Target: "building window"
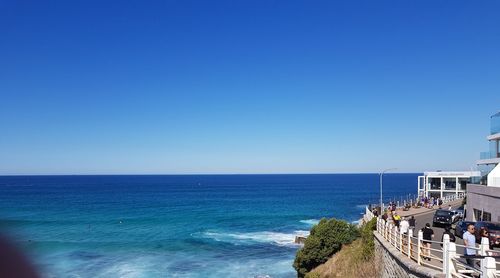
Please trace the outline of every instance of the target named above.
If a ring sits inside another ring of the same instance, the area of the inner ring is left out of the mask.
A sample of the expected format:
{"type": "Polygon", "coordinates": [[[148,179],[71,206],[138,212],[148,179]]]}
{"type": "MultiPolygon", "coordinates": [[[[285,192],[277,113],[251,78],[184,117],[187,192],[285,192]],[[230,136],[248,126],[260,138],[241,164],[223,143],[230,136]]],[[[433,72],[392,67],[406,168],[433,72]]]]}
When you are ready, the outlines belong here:
{"type": "Polygon", "coordinates": [[[476,209],[474,209],[475,222],[476,221],[491,221],[491,213],[476,209]]]}
{"type": "Polygon", "coordinates": [[[456,190],[456,186],[457,186],[455,178],[444,178],[443,181],[445,185],[445,190],[456,190]]]}
{"type": "Polygon", "coordinates": [[[483,211],[482,217],[482,221],[491,221],[491,213],[483,211]]]}
{"type": "Polygon", "coordinates": [[[481,221],[482,211],[477,209],[472,210],[474,211],[474,215],[475,221],[481,221]]]}
{"type": "Polygon", "coordinates": [[[431,178],[430,181],[430,190],[440,190],[441,188],[441,178],[431,178]]]}

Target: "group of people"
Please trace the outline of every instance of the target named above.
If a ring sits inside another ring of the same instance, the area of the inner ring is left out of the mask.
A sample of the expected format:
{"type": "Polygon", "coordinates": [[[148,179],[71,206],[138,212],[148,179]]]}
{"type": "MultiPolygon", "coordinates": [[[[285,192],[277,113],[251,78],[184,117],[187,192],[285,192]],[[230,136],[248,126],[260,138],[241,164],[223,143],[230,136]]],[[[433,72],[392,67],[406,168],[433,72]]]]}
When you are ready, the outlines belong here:
{"type": "Polygon", "coordinates": [[[438,198],[422,196],[417,201],[417,206],[420,206],[431,209],[432,208],[437,205],[438,207],[439,205],[440,209],[443,204],[443,200],[440,198],[438,198]]]}
{"type": "Polygon", "coordinates": [[[401,231],[401,226],[402,228],[405,233],[407,233],[409,228],[413,229],[414,228],[415,228],[416,221],[414,216],[409,217],[411,218],[405,217],[401,217],[396,211],[388,210],[382,215],[382,219],[387,223],[388,219],[392,219],[393,222],[396,227],[401,231]]]}
{"type": "MultiPolygon", "coordinates": [[[[472,257],[476,256],[476,252],[475,245],[477,239],[480,243],[483,237],[484,238],[489,238],[489,232],[487,228],[483,227],[479,230],[477,234],[480,236],[476,238],[476,229],[474,225],[473,224],[469,224],[468,223],[466,232],[463,235],[464,245],[470,248],[466,248],[465,253],[466,260],[468,265],[474,267],[474,261],[472,257]]],[[[491,250],[491,246],[490,244],[490,248],[491,250]]]]}
{"type": "MultiPolygon", "coordinates": [[[[387,222],[390,218],[398,229],[401,234],[405,235],[405,242],[407,239],[409,229],[414,229],[416,226],[416,220],[414,216],[406,217],[402,217],[396,212],[389,209],[380,217],[387,222]]],[[[474,268],[474,261],[473,257],[476,256],[476,252],[475,245],[476,243],[475,228],[473,224],[469,224],[466,231],[463,236],[464,243],[467,248],[465,250],[465,257],[468,265],[474,268]]],[[[422,256],[424,260],[431,261],[431,246],[434,235],[434,231],[431,227],[431,223],[426,223],[424,227],[421,230],[423,235],[422,256]]],[[[442,243],[446,234],[448,235],[450,242],[456,242],[456,237],[451,231],[451,226],[445,226],[441,241],[442,243]]],[[[478,234],[482,237],[488,237],[488,229],[482,229],[478,234]]]]}

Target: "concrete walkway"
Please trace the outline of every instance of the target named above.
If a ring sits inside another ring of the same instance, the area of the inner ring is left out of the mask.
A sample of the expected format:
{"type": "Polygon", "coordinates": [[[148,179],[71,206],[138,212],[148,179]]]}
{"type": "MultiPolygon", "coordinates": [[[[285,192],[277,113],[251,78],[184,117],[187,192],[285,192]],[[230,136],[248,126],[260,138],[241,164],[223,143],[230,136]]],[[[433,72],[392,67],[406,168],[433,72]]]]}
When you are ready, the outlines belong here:
{"type": "MultiPolygon", "coordinates": [[[[436,206],[435,206],[431,209],[422,207],[418,208],[412,208],[407,211],[405,211],[401,209],[397,209],[396,212],[399,215],[403,217],[404,216],[416,216],[421,214],[432,213],[440,207],[436,206]]],[[[450,202],[443,205],[443,209],[447,209],[450,204],[454,209],[459,207],[462,203],[462,199],[458,199],[450,202]]]]}

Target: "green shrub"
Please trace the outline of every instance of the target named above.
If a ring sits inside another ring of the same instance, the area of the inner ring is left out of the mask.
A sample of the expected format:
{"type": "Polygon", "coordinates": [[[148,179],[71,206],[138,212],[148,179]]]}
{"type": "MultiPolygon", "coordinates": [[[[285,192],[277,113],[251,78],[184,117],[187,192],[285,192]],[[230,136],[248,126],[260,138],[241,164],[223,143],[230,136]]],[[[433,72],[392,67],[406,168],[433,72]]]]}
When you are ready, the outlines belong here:
{"type": "Polygon", "coordinates": [[[327,261],[330,257],[341,249],[342,245],[350,243],[358,237],[359,232],[355,225],[350,224],[345,221],[334,219],[323,219],[311,229],[311,233],[305,241],[304,246],[297,252],[293,267],[297,270],[298,277],[303,277],[310,271],[317,266],[327,261]]]}
{"type": "Polygon", "coordinates": [[[373,219],[363,225],[360,229],[361,238],[362,242],[363,250],[362,249],[363,260],[368,260],[373,256],[374,252],[374,240],[373,231],[376,230],[376,224],[377,218],[373,218],[373,219]]]}

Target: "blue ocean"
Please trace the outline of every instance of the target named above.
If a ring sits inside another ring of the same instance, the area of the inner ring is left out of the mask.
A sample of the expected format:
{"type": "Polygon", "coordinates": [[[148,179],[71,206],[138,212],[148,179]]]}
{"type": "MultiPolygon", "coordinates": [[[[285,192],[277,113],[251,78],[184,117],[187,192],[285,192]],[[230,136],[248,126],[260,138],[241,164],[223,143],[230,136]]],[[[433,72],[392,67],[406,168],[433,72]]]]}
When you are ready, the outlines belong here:
{"type": "MultiPolygon", "coordinates": [[[[295,235],[307,235],[309,229],[323,217],[334,217],[354,222],[360,218],[366,204],[379,202],[379,174],[320,174],[314,175],[221,175],[67,176],[0,176],[0,230],[14,240],[31,259],[44,277],[297,277],[292,265],[298,245],[294,244],[295,235]]],[[[418,174],[385,174],[384,179],[384,200],[416,193],[418,174]]]]}

